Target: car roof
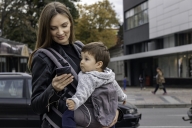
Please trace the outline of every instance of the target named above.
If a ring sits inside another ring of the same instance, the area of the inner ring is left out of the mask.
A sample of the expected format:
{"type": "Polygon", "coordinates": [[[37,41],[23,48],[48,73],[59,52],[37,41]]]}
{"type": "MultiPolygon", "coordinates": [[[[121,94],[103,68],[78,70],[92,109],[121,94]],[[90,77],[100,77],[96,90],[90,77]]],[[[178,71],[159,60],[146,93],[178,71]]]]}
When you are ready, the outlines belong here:
{"type": "Polygon", "coordinates": [[[20,78],[24,77],[27,78],[31,78],[31,75],[27,73],[19,72],[0,72],[0,78],[20,78]]]}

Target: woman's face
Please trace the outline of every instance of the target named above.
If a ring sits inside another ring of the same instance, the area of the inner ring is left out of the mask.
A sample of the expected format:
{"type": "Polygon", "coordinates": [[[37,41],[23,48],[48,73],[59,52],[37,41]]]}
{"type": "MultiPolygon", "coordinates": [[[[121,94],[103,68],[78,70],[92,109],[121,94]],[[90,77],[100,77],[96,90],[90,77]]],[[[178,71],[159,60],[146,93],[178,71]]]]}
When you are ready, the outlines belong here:
{"type": "Polygon", "coordinates": [[[58,43],[62,45],[66,45],[69,44],[70,30],[71,23],[70,22],[68,18],[69,17],[65,17],[67,16],[60,14],[55,15],[51,20],[50,23],[50,32],[53,40],[58,43]]]}

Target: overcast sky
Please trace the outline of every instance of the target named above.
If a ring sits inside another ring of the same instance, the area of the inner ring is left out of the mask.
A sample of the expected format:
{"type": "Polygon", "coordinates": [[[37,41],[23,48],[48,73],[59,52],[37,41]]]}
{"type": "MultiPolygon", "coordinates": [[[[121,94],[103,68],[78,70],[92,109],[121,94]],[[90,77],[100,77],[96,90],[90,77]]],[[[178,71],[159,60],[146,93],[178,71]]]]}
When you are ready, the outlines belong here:
{"type": "MultiPolygon", "coordinates": [[[[113,4],[115,6],[114,10],[115,10],[117,14],[117,18],[118,17],[120,22],[122,23],[123,21],[123,4],[122,6],[123,0],[109,0],[109,2],[113,4]]],[[[85,4],[85,3],[89,5],[90,4],[92,4],[98,1],[103,1],[101,0],[80,0],[82,1],[77,3],[84,4],[85,4]]]]}

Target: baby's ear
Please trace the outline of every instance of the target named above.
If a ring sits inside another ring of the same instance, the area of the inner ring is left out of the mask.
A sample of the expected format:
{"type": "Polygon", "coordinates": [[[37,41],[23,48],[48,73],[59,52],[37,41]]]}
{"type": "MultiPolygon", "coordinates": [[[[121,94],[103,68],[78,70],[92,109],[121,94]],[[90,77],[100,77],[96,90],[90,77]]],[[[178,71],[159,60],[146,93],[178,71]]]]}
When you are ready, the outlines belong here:
{"type": "Polygon", "coordinates": [[[103,66],[103,62],[102,61],[98,61],[97,63],[97,67],[100,68],[103,66]]]}

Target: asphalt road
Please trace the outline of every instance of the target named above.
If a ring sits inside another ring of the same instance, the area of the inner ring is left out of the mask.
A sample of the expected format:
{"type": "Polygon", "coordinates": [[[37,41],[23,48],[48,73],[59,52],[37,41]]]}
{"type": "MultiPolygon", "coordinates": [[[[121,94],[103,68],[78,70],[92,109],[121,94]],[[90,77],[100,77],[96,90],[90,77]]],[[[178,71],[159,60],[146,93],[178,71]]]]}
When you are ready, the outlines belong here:
{"type": "Polygon", "coordinates": [[[142,113],[142,119],[140,120],[140,124],[139,128],[192,128],[192,123],[191,125],[189,121],[183,121],[182,117],[188,117],[187,114],[188,108],[141,108],[137,109],[142,113]]]}

